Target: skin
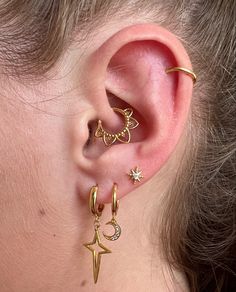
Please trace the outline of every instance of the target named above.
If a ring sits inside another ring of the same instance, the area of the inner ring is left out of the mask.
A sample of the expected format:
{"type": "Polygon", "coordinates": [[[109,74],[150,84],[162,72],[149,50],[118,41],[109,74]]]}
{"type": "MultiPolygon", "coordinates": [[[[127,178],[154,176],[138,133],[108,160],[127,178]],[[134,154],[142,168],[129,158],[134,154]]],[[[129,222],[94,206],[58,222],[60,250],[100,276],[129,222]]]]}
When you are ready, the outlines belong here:
{"type": "Polygon", "coordinates": [[[165,260],[159,242],[160,222],[166,194],[182,158],[187,140],[186,132],[193,85],[191,78],[183,74],[165,74],[165,67],[180,65],[192,69],[188,55],[176,36],[157,25],[143,24],[131,25],[125,22],[112,24],[102,29],[87,42],[86,47],[82,48],[75,42],[62,57],[60,61],[45,78],[32,82],[25,80],[18,81],[1,76],[1,99],[0,130],[1,140],[0,177],[1,181],[0,200],[0,280],[1,292],[16,291],[72,291],[138,291],[188,291],[186,279],[180,271],[173,271],[172,277],[165,260]],[[93,241],[93,218],[88,209],[89,190],[95,183],[99,185],[99,202],[107,205],[103,213],[101,230],[111,235],[113,228],[103,225],[112,218],[110,208],[112,186],[115,181],[118,185],[118,196],[121,200],[117,220],[122,229],[122,235],[117,242],[108,242],[102,236],[102,242],[112,250],[112,254],[103,256],[100,274],[97,285],[93,285],[91,253],[83,247],[83,243],[93,241]],[[96,127],[96,120],[101,119],[106,127],[114,131],[122,126],[122,122],[112,110],[111,106],[134,108],[134,115],[140,123],[140,127],[131,132],[132,140],[130,144],[116,144],[109,148],[105,147],[101,140],[94,139],[88,128],[89,123],[93,134],[96,127]],[[133,185],[126,174],[137,165],[142,169],[144,178],[141,183],[133,185]]]}

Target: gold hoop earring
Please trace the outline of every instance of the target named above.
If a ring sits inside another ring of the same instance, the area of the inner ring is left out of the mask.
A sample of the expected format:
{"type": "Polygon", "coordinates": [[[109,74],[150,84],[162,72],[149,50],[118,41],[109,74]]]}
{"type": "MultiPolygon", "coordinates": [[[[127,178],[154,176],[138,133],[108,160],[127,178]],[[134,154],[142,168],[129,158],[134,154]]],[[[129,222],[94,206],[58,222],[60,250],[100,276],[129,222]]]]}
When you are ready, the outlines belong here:
{"type": "Polygon", "coordinates": [[[102,138],[104,143],[106,146],[110,146],[116,142],[117,141],[121,142],[122,143],[130,143],[131,137],[130,130],[135,129],[139,124],[137,120],[132,117],[133,113],[133,110],[129,108],[123,110],[118,108],[113,108],[113,111],[122,115],[124,119],[124,125],[121,131],[114,133],[109,132],[104,129],[101,120],[98,120],[98,124],[97,128],[95,132],[95,137],[98,138],[102,138]]]}
{"type": "Polygon", "coordinates": [[[115,232],[113,235],[109,236],[107,235],[103,232],[104,237],[108,240],[113,241],[118,240],[121,234],[121,228],[118,224],[115,218],[117,215],[117,214],[119,207],[119,200],[117,200],[117,189],[118,187],[116,183],[114,183],[112,193],[112,202],[111,206],[112,214],[112,218],[108,223],[107,221],[106,225],[112,225],[115,231],[115,232]]]}
{"type": "Polygon", "coordinates": [[[85,243],[84,245],[86,248],[92,252],[93,260],[93,271],[94,283],[97,283],[98,278],[100,269],[101,259],[102,255],[105,254],[111,253],[111,251],[101,243],[99,231],[100,225],[100,217],[101,217],[104,206],[103,204],[98,204],[96,203],[97,199],[98,186],[91,187],[89,203],[89,208],[91,212],[95,218],[94,223],[94,237],[92,241],[93,242],[85,243]],[[102,251],[97,252],[93,247],[94,246],[99,246],[102,251]]]}
{"type": "Polygon", "coordinates": [[[170,67],[172,68],[168,68],[165,70],[167,74],[170,73],[178,71],[180,71],[186,74],[192,78],[193,82],[193,84],[195,84],[197,80],[197,76],[196,75],[192,70],[181,67],[170,67]]]}
{"type": "Polygon", "coordinates": [[[90,191],[89,204],[89,208],[91,212],[95,217],[100,218],[102,214],[102,212],[104,208],[104,204],[98,204],[97,206],[97,200],[98,186],[93,186],[90,191]]]}

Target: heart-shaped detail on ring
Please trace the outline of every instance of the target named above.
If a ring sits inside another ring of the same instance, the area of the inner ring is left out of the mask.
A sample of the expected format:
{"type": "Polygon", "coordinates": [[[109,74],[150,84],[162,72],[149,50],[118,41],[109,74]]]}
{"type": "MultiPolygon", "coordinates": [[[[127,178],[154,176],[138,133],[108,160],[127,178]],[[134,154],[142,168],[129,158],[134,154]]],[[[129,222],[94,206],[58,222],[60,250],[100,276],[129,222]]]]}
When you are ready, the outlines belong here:
{"type": "Polygon", "coordinates": [[[137,120],[131,117],[130,116],[128,123],[128,128],[131,129],[136,129],[134,128],[138,127],[139,124],[137,120]]]}
{"type": "Polygon", "coordinates": [[[110,136],[106,135],[103,135],[103,140],[106,146],[110,146],[111,145],[115,142],[117,138],[115,137],[110,136]]]}
{"type": "Polygon", "coordinates": [[[129,143],[131,138],[130,132],[128,128],[126,128],[120,136],[117,136],[117,140],[123,143],[129,143]]]}

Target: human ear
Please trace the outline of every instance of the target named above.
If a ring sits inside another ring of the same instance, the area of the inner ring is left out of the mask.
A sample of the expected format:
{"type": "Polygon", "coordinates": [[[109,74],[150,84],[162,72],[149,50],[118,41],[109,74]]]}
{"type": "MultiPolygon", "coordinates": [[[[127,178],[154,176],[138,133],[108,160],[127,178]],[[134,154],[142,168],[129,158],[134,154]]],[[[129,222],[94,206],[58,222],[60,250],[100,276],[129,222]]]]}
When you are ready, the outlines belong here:
{"type": "Polygon", "coordinates": [[[119,198],[132,191],[138,184],[134,185],[127,174],[133,168],[137,166],[141,169],[144,178],[140,184],[144,183],[160,170],[174,151],[184,129],[188,116],[191,100],[193,85],[191,78],[183,73],[166,74],[166,68],[179,66],[191,69],[191,62],[185,49],[177,37],[162,27],[154,24],[140,24],[127,27],[113,34],[89,54],[84,65],[84,80],[86,85],[83,93],[90,104],[93,114],[81,116],[74,120],[73,136],[75,137],[72,144],[73,156],[74,161],[78,167],[78,189],[80,194],[86,198],[90,187],[97,184],[100,186],[98,201],[105,203],[111,201],[110,192],[114,181],[119,185],[119,198]],[[116,143],[107,148],[101,139],[91,138],[90,143],[86,143],[87,135],[82,134],[90,127],[93,136],[96,129],[96,122],[99,118],[105,127],[111,132],[115,132],[122,127],[122,119],[113,111],[112,107],[124,108],[133,108],[134,118],[138,120],[139,126],[131,131],[131,143],[116,143]],[[79,129],[78,125],[83,125],[83,129],[79,129]]]}

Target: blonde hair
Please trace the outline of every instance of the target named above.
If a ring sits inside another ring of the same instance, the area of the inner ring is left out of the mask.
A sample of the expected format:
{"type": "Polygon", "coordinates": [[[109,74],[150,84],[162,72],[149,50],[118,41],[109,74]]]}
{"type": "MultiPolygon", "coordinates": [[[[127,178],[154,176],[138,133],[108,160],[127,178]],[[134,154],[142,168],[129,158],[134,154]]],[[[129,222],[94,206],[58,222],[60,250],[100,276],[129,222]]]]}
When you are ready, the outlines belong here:
{"type": "Polygon", "coordinates": [[[35,77],[48,71],[58,60],[73,39],[75,33],[80,35],[81,45],[91,33],[96,30],[96,26],[104,24],[112,19],[127,17],[136,13],[148,15],[150,20],[164,26],[176,34],[185,45],[199,78],[193,97],[190,131],[191,141],[185,158],[174,183],[171,187],[162,230],[163,247],[170,264],[186,272],[191,291],[233,291],[236,273],[236,154],[236,126],[235,61],[236,44],[235,27],[235,0],[167,0],[163,1],[147,0],[47,0],[32,0],[26,1],[2,0],[0,6],[0,66],[3,73],[14,76],[28,76],[35,77]]]}

